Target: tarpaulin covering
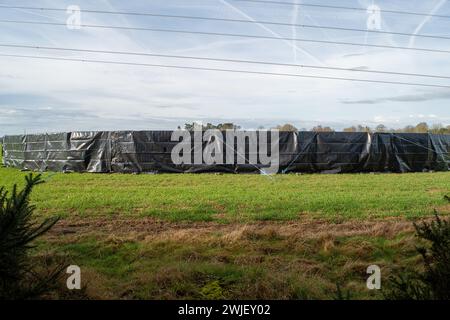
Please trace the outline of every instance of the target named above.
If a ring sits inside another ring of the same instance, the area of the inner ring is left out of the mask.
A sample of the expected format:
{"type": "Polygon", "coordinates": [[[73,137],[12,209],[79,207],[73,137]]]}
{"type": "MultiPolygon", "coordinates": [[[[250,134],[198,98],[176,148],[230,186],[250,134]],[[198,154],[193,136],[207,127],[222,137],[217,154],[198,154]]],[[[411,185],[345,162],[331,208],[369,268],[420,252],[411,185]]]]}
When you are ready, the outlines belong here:
{"type": "MultiPolygon", "coordinates": [[[[4,165],[26,170],[47,171],[62,171],[104,173],[114,172],[121,173],[161,173],[165,172],[184,173],[204,172],[259,173],[264,166],[257,163],[250,163],[253,153],[258,152],[262,145],[252,146],[246,139],[245,146],[240,152],[235,144],[231,151],[224,147],[224,154],[235,152],[233,163],[186,163],[174,164],[171,152],[180,141],[171,141],[173,131],[118,131],[116,132],[78,132],[47,134],[5,136],[2,140],[4,165]]],[[[279,173],[301,172],[310,173],[400,172],[445,171],[450,170],[450,135],[379,133],[350,133],[332,132],[328,133],[304,132],[280,132],[278,141],[272,141],[267,131],[268,151],[273,143],[277,143],[279,147],[279,173]]],[[[224,146],[229,144],[224,134],[224,146]]],[[[202,142],[203,149],[209,141],[202,142]]]]}

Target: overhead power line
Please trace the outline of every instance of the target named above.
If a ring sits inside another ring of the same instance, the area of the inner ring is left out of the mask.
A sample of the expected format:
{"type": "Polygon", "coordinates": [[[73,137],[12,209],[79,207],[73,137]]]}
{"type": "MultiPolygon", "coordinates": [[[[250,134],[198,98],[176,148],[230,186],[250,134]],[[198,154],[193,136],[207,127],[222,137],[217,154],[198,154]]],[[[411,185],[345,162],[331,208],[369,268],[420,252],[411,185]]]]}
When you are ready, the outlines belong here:
{"type": "Polygon", "coordinates": [[[313,69],[330,70],[353,72],[357,72],[377,74],[398,75],[402,76],[419,77],[446,79],[450,79],[450,76],[415,73],[410,73],[376,70],[368,70],[352,68],[333,67],[286,63],[281,63],[265,61],[245,60],[220,58],[204,57],[174,55],[140,52],[118,51],[105,50],[85,49],[60,47],[38,46],[27,45],[5,44],[0,43],[0,47],[30,49],[43,50],[62,51],[107,54],[125,55],[155,57],[179,59],[194,60],[219,62],[236,63],[279,66],[286,67],[292,67],[313,69]]]}
{"type": "MultiPolygon", "coordinates": [[[[253,39],[270,40],[283,40],[301,42],[327,44],[352,46],[367,47],[386,49],[393,49],[425,52],[442,53],[449,54],[450,50],[423,48],[415,48],[399,46],[358,43],[337,41],[321,40],[286,37],[280,37],[257,35],[212,32],[194,31],[169,29],[134,27],[117,26],[80,24],[80,27],[89,28],[115,29],[128,30],[145,31],[167,33],[189,34],[213,36],[249,38],[253,39]]],[[[32,21],[10,20],[0,20],[0,23],[7,23],[26,24],[39,25],[62,26],[67,26],[66,23],[32,21]]]]}
{"type": "MultiPolygon", "coordinates": [[[[367,8],[356,7],[340,6],[319,4],[303,3],[299,3],[280,1],[251,0],[232,0],[230,1],[264,4],[280,5],[295,6],[307,7],[324,8],[341,10],[345,10],[362,11],[367,12],[367,8]]],[[[450,17],[449,15],[428,14],[426,13],[406,11],[396,10],[389,10],[381,9],[380,12],[383,13],[399,14],[404,15],[423,16],[449,19],[450,17]]]]}
{"type": "Polygon", "coordinates": [[[186,66],[174,65],[141,63],[127,62],[123,62],[103,60],[80,59],[72,58],[65,58],[41,56],[6,54],[0,53],[0,56],[5,57],[20,58],[37,59],[46,60],[67,61],[76,62],[95,63],[119,65],[138,66],[148,67],[167,68],[190,70],[208,71],[217,72],[223,72],[245,74],[262,75],[279,76],[301,78],[332,80],[359,82],[394,85],[417,86],[450,89],[450,86],[444,85],[431,84],[408,82],[387,81],[351,78],[333,77],[327,76],[305,75],[286,73],[264,72],[258,71],[215,68],[210,68],[186,66]]]}
{"type": "MultiPolygon", "coordinates": [[[[81,11],[85,12],[103,14],[126,15],[146,16],[150,17],[174,19],[202,20],[206,21],[229,22],[235,23],[258,24],[294,27],[316,29],[321,29],[342,31],[359,32],[380,34],[384,34],[404,36],[411,36],[436,39],[450,40],[449,36],[418,34],[398,32],[375,30],[353,28],[349,28],[334,26],[326,26],[303,24],[298,24],[268,21],[223,18],[180,15],[174,15],[151,13],[144,13],[120,11],[83,10],[81,11]]],[[[37,7],[28,7],[6,6],[0,5],[0,8],[23,8],[44,11],[66,11],[66,9],[59,8],[37,7]]]]}

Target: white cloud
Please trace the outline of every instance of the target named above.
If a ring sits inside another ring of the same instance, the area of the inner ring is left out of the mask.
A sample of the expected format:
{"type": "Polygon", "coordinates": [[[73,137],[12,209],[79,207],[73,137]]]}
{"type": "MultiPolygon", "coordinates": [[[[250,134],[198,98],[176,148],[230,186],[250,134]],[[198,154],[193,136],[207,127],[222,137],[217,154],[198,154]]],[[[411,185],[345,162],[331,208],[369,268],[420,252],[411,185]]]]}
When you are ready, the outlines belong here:
{"type": "MultiPolygon", "coordinates": [[[[49,120],[45,130],[66,130],[55,115],[61,114],[66,117],[76,111],[82,116],[75,129],[115,128],[120,126],[120,118],[130,129],[137,128],[171,128],[185,119],[200,119],[226,121],[234,119],[244,125],[254,126],[280,122],[292,122],[308,127],[316,122],[341,127],[349,123],[389,122],[395,125],[415,121],[421,118],[445,122],[449,118],[448,93],[411,87],[338,81],[153,68],[9,58],[0,59],[0,123],[8,124],[7,129],[0,128],[0,134],[20,132],[33,120],[16,111],[16,117],[11,117],[11,112],[25,107],[40,110],[49,120]],[[24,105],[24,97],[40,97],[35,100],[24,105]],[[52,112],[42,112],[50,107],[52,112]]],[[[292,47],[281,41],[164,34],[101,29],[85,29],[80,32],[51,27],[7,26],[7,32],[0,33],[0,43],[18,43],[90,49],[162,53],[291,63],[295,61],[292,47]]],[[[354,47],[317,45],[297,42],[297,61],[302,64],[323,64],[337,67],[450,75],[448,55],[419,53],[397,50],[377,50],[354,47]],[[312,61],[303,51],[315,57],[319,61],[312,61]]],[[[30,54],[69,57],[220,68],[228,68],[338,77],[350,77],[449,84],[444,80],[393,76],[296,68],[177,60],[171,59],[45,51],[34,51],[2,48],[1,53],[30,54]]],[[[243,18],[237,11],[215,2],[176,0],[170,2],[157,0],[152,2],[120,3],[118,9],[111,5],[112,1],[91,2],[79,0],[81,7],[154,12],[217,17],[243,18]]],[[[267,34],[268,30],[249,24],[212,23],[87,14],[82,17],[92,24],[142,26],[255,34],[267,34]]],[[[348,12],[337,17],[336,12],[302,9],[296,19],[317,24],[365,28],[365,16],[358,13],[348,12]]],[[[289,21],[293,9],[288,7],[239,5],[239,9],[256,20],[289,21]]],[[[324,32],[297,28],[297,37],[341,40],[351,37],[350,41],[364,43],[365,33],[324,32]]],[[[414,17],[401,17],[383,16],[383,26],[398,32],[411,32],[420,20],[414,17]]],[[[371,43],[406,45],[409,38],[367,34],[367,41],[371,43]]],[[[447,30],[437,20],[426,25],[427,32],[442,33],[447,30]]],[[[420,3],[415,9],[408,3],[400,10],[430,11],[432,4],[420,3]]],[[[292,37],[292,27],[276,27],[274,33],[292,37]]],[[[13,17],[32,20],[45,17],[31,17],[23,12],[15,12],[13,17]]],[[[58,21],[64,20],[64,15],[53,13],[48,14],[58,21]]],[[[55,7],[54,1],[43,1],[42,6],[55,7]]],[[[379,5],[391,8],[392,4],[387,1],[380,1],[379,5]]],[[[436,46],[435,42],[420,42],[421,46],[436,46]]],[[[12,14],[2,10],[0,17],[9,18],[12,14]]],[[[372,1],[362,1],[363,6],[372,1]]]]}

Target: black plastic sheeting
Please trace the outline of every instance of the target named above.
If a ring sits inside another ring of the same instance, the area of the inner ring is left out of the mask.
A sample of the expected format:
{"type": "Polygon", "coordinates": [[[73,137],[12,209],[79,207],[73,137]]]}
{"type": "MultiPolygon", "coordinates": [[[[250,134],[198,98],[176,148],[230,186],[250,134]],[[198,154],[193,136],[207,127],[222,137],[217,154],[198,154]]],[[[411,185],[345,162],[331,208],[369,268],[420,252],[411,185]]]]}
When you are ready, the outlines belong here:
{"type": "MultiPolygon", "coordinates": [[[[204,164],[183,164],[177,165],[172,162],[171,153],[178,141],[171,141],[172,131],[119,131],[117,132],[80,132],[11,136],[3,137],[3,162],[5,166],[37,171],[111,173],[184,173],[217,172],[244,173],[259,173],[264,166],[250,163],[210,165],[204,164]]],[[[279,173],[301,172],[308,173],[404,172],[443,171],[450,171],[450,135],[374,133],[351,133],[279,132],[279,173]]],[[[247,142],[244,158],[249,159],[250,153],[247,142]]],[[[277,142],[270,142],[270,134],[268,131],[268,144],[277,142]]]]}

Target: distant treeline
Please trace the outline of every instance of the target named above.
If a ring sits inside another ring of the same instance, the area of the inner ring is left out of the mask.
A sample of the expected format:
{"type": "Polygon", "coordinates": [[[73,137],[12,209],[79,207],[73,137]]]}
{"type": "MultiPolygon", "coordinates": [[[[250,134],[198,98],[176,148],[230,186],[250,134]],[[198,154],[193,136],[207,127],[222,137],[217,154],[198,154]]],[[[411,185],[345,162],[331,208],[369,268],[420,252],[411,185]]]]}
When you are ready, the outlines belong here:
{"type": "MultiPolygon", "coordinates": [[[[367,126],[359,125],[349,127],[342,130],[344,132],[370,132],[393,133],[422,133],[445,134],[450,134],[450,125],[446,126],[439,124],[428,125],[427,123],[423,122],[416,125],[409,125],[403,128],[397,129],[393,129],[381,124],[373,128],[367,126]]],[[[236,130],[241,129],[241,126],[231,123],[223,123],[216,125],[209,123],[206,124],[186,123],[183,128],[179,125],[178,129],[183,129],[193,131],[197,126],[201,126],[203,130],[215,129],[224,130],[236,130]]],[[[266,129],[277,129],[281,131],[295,132],[300,131],[327,132],[335,132],[336,130],[328,126],[323,126],[319,125],[314,127],[311,129],[307,129],[303,128],[299,130],[294,125],[287,123],[288,124],[279,125],[273,128],[257,127],[261,130],[266,129]]]]}

